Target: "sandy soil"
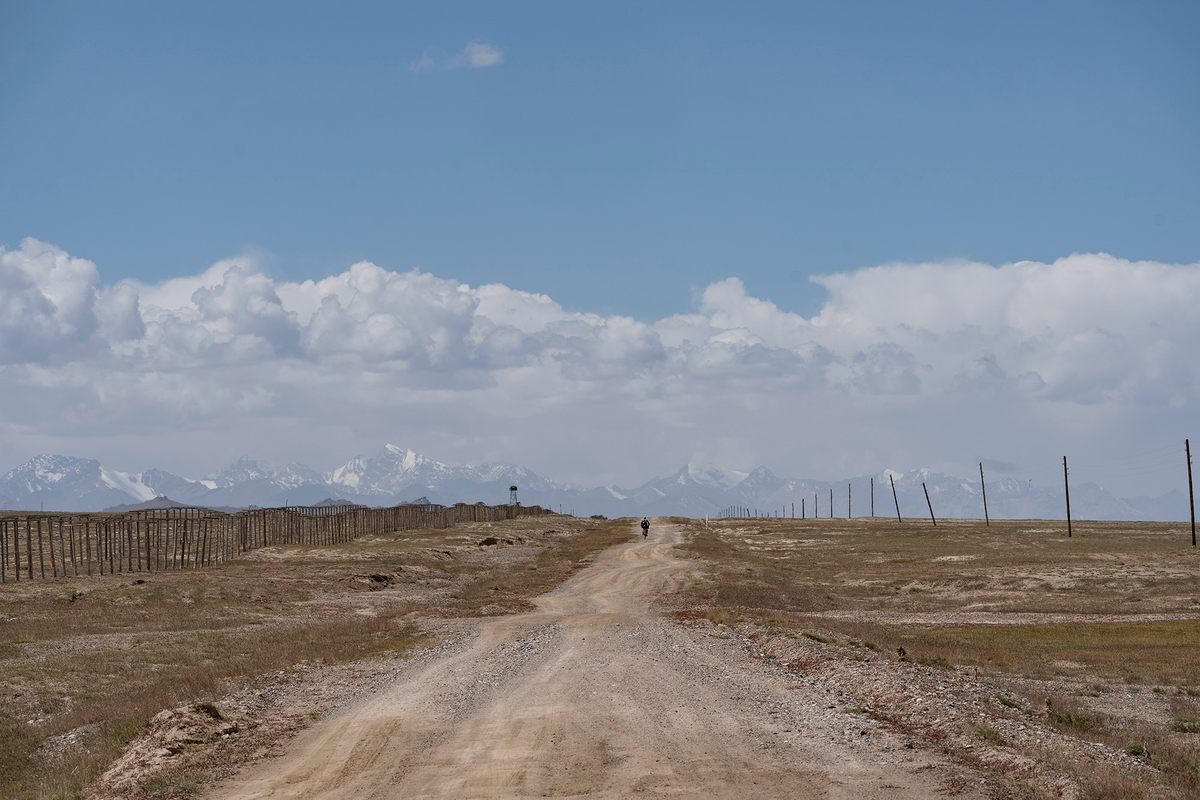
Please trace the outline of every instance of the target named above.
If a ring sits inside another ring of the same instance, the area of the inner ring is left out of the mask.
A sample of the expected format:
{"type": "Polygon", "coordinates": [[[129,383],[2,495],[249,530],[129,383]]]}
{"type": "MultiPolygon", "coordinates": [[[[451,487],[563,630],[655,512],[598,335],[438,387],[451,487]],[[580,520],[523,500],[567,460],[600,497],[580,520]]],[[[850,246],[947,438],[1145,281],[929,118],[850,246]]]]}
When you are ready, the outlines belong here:
{"type": "Polygon", "coordinates": [[[211,800],[249,800],[253,798],[368,798],[623,797],[890,798],[975,797],[975,775],[843,706],[834,692],[794,681],[765,666],[737,640],[673,623],[654,610],[654,598],[675,588],[694,568],[673,553],[682,533],[670,525],[655,523],[649,541],[636,540],[610,550],[556,590],[539,598],[535,612],[480,620],[478,633],[432,660],[420,660],[376,694],[319,723],[293,740],[280,757],[258,763],[206,792],[211,800]]]}

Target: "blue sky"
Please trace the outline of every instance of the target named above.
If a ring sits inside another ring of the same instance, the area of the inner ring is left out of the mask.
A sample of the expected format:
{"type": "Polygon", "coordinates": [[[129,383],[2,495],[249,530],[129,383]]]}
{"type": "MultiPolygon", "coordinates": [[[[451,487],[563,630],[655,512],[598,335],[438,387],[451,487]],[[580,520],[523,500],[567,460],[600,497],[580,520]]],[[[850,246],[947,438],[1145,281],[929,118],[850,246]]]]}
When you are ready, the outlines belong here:
{"type": "Polygon", "coordinates": [[[1013,476],[1054,481],[1063,455],[1120,494],[1178,489],[1178,449],[1200,406],[1200,53],[1197,3],[436,3],[0,3],[0,470],[44,451],[97,457],[125,470],[156,466],[199,476],[242,454],[327,468],[390,441],[450,462],[509,461],[576,483],[633,485],[692,461],[820,478],[926,466],[969,476],[980,460],[1013,464],[1013,476]]]}
{"type": "Polygon", "coordinates": [[[1200,7],[1189,3],[602,3],[275,4],[269,3],[23,3],[0,3],[0,244],[34,236],[96,261],[108,282],[128,277],[146,281],[199,272],[220,258],[255,251],[279,279],[318,278],[365,258],[397,271],[416,267],[476,284],[496,281],[549,294],[567,307],[651,319],[690,308],[706,284],[736,274],[753,293],[805,314],[816,310],[825,295],[807,276],[899,260],[1049,260],[1082,250],[1176,263],[1200,258],[1200,7]],[[449,68],[468,42],[487,43],[503,52],[503,62],[488,69],[449,68]],[[436,68],[412,70],[425,53],[436,68]]]}

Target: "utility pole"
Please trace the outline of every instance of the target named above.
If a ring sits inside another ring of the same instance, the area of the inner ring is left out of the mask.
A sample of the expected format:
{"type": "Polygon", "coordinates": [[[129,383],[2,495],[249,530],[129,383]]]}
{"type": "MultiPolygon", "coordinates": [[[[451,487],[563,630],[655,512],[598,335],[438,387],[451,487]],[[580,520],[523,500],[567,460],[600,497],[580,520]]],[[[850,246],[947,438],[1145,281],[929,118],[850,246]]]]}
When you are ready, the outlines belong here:
{"type": "Polygon", "coordinates": [[[1189,494],[1192,546],[1196,548],[1197,542],[1194,495],[1192,471],[1192,458],[1190,452],[1190,441],[1185,438],[1185,450],[1187,458],[1189,494]]]}
{"type": "Polygon", "coordinates": [[[937,525],[936,521],[930,500],[929,495],[925,482],[922,482],[922,486],[924,491],[932,522],[935,528],[937,525]]]}
{"type": "Polygon", "coordinates": [[[794,507],[794,502],[795,501],[791,502],[791,518],[795,520],[794,507]]]}
{"type": "Polygon", "coordinates": [[[806,519],[805,502],[805,498],[802,498],[802,514],[801,519],[806,519]]]}
{"type": "Polygon", "coordinates": [[[819,496],[817,492],[814,492],[814,519],[819,518],[819,496]]]}
{"type": "Polygon", "coordinates": [[[833,503],[834,505],[833,496],[833,490],[831,486],[830,491],[829,514],[829,518],[832,519],[833,517],[833,503]]]}
{"type": "Polygon", "coordinates": [[[988,511],[986,491],[986,484],[984,478],[984,474],[982,462],[979,463],[982,495],[983,499],[983,507],[985,515],[985,522],[986,526],[990,527],[990,520],[988,511]]]}
{"type": "Polygon", "coordinates": [[[894,483],[894,478],[889,472],[889,480],[891,484],[896,511],[897,521],[902,523],[902,520],[898,504],[898,500],[894,483]]]}
{"type": "Polygon", "coordinates": [[[847,519],[852,519],[852,494],[851,483],[848,482],[848,507],[847,519]]]}
{"type": "Polygon", "coordinates": [[[1072,538],[1073,534],[1069,495],[1069,487],[1067,457],[1065,455],[1063,458],[1064,484],[1066,507],[1066,511],[1068,526],[1068,537],[1072,538]]]}
{"type": "Polygon", "coordinates": [[[875,517],[874,498],[874,487],[873,476],[870,479],[870,514],[873,519],[875,517]]]}

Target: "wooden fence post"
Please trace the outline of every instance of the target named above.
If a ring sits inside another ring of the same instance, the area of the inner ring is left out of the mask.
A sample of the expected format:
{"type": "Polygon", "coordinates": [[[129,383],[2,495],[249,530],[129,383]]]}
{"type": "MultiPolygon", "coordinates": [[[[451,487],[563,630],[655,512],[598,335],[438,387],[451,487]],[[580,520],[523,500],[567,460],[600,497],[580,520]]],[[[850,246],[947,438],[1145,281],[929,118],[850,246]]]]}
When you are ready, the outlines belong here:
{"type": "Polygon", "coordinates": [[[1195,514],[1195,508],[1192,471],[1192,458],[1190,452],[1190,441],[1185,438],[1185,451],[1187,459],[1187,466],[1191,528],[1191,538],[1193,547],[1197,547],[1197,540],[1195,514]]]}
{"type": "Polygon", "coordinates": [[[1069,487],[1067,457],[1065,455],[1063,459],[1064,487],[1066,506],[1066,513],[1068,525],[1068,537],[1071,538],[1073,534],[1069,494],[1069,487]]]}
{"type": "Polygon", "coordinates": [[[980,477],[981,483],[981,488],[983,503],[983,508],[985,516],[985,525],[990,528],[990,519],[987,502],[986,487],[982,462],[979,462],[980,477]]]}
{"type": "Polygon", "coordinates": [[[898,522],[902,522],[902,520],[898,504],[898,499],[894,482],[894,477],[889,471],[889,480],[891,484],[896,512],[897,520],[898,522]]]}

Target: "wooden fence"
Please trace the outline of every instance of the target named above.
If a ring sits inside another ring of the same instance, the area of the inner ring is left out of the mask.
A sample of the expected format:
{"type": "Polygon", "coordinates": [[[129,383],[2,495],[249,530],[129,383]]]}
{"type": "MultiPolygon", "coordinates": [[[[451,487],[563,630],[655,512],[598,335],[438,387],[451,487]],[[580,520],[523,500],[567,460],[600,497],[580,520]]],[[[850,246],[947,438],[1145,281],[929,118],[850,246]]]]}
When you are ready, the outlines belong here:
{"type": "Polygon", "coordinates": [[[459,504],[449,507],[432,505],[371,508],[356,506],[325,506],[254,509],[229,514],[201,508],[178,508],[120,513],[0,513],[0,582],[199,568],[224,563],[248,551],[268,545],[293,544],[323,545],[347,542],[363,535],[418,528],[446,528],[458,522],[494,521],[553,513],[540,507],[494,506],[459,504]]]}

